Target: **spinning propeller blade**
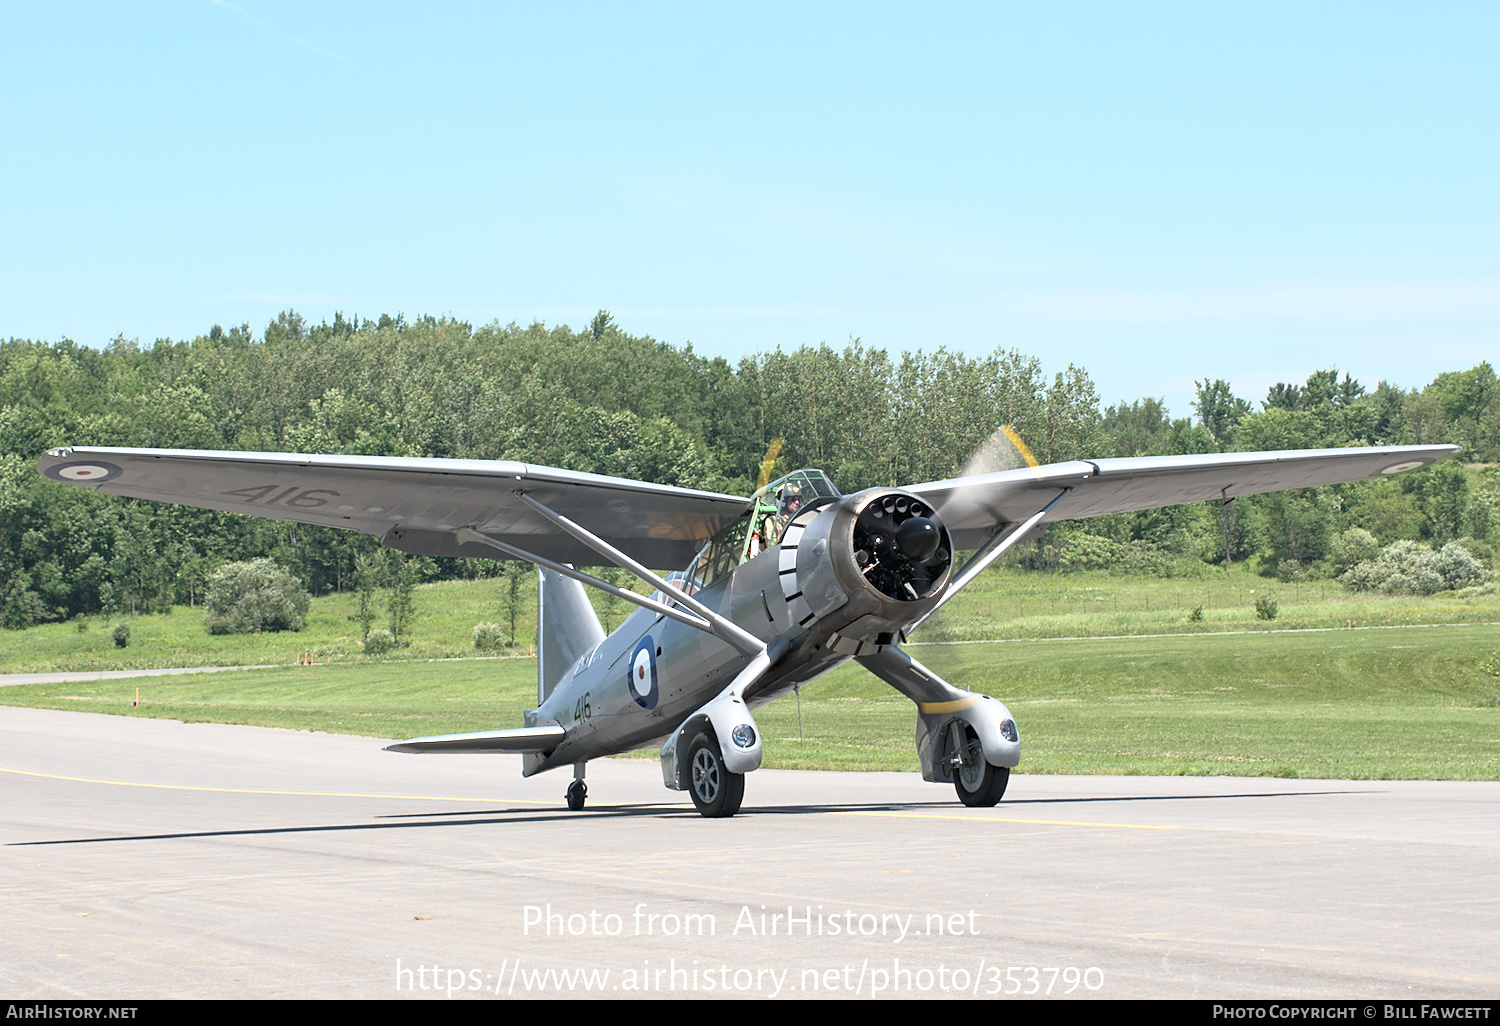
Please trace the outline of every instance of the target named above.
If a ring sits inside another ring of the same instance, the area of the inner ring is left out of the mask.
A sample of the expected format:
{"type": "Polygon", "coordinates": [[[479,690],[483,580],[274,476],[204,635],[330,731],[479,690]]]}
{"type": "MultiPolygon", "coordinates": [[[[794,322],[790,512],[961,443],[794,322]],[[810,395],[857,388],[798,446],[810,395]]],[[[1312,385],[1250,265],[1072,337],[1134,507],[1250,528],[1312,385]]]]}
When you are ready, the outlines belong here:
{"type": "MultiPolygon", "coordinates": [[[[1005,424],[993,432],[974,452],[958,474],[958,478],[968,478],[1028,467],[1035,468],[1040,465],[1012,424],[1005,424]]],[[[969,496],[960,491],[944,506],[943,514],[956,523],[977,511],[983,502],[978,495],[969,496]]]]}
{"type": "Polygon", "coordinates": [[[784,442],[783,437],[777,437],[771,442],[761,463],[755,487],[756,490],[764,488],[771,478],[771,474],[784,442]]]}
{"type": "Polygon", "coordinates": [[[1038,467],[1038,463],[1012,424],[1005,424],[995,431],[976,449],[957,476],[968,477],[1015,469],[1025,466],[1038,467]]]}

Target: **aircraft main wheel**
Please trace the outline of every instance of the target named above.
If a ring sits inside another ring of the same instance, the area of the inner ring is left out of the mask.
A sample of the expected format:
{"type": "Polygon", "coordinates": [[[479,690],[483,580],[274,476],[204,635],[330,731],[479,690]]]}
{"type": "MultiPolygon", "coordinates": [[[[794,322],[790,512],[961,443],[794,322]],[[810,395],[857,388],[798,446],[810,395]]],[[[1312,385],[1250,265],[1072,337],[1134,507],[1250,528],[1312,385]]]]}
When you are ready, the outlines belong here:
{"type": "Polygon", "coordinates": [[[706,733],[700,733],[690,746],[688,759],[690,779],[689,790],[696,809],[705,817],[716,818],[733,816],[740,808],[744,792],[744,775],[728,771],[716,741],[706,733]]]}
{"type": "Polygon", "coordinates": [[[566,797],[569,810],[574,811],[581,811],[584,807],[587,794],[586,784],[581,780],[575,780],[568,786],[566,797]]]}
{"type": "Polygon", "coordinates": [[[1009,768],[992,766],[984,757],[981,743],[974,729],[963,721],[955,719],[948,727],[948,749],[952,760],[955,789],[961,802],[968,807],[992,807],[1001,800],[1008,784],[1009,768]]]}

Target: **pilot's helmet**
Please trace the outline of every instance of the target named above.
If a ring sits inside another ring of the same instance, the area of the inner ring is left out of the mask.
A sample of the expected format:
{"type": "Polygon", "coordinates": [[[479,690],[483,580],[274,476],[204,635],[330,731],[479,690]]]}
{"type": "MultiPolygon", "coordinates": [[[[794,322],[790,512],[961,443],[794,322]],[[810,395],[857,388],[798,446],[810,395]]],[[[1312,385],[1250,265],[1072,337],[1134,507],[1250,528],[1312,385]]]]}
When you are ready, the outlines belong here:
{"type": "Polygon", "coordinates": [[[794,512],[800,507],[802,496],[799,488],[793,487],[788,489],[783,493],[781,511],[784,514],[789,514],[794,512]]]}

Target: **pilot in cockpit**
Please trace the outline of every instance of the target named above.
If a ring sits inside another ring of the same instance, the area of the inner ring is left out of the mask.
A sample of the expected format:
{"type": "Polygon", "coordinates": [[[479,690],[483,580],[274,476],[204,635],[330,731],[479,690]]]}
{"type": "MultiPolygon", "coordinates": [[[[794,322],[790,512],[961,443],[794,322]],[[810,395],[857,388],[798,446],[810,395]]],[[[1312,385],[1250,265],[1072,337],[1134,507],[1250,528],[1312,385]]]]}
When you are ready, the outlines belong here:
{"type": "Polygon", "coordinates": [[[784,495],[781,508],[778,517],[778,535],[782,533],[787,525],[796,514],[801,505],[801,494],[799,489],[789,488],[784,495]]]}

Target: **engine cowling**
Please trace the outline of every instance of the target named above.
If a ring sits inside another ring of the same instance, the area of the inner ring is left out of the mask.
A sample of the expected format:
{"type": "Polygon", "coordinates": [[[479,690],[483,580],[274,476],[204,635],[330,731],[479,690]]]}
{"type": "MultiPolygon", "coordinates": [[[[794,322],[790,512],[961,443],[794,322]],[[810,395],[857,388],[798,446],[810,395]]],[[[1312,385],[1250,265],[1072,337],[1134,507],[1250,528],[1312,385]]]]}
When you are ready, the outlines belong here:
{"type": "Polygon", "coordinates": [[[895,489],[870,489],[805,512],[794,519],[782,537],[780,571],[783,592],[798,624],[811,630],[835,632],[843,643],[891,644],[902,628],[920,618],[940,599],[951,577],[953,549],[948,530],[936,510],[921,497],[895,489]]]}

